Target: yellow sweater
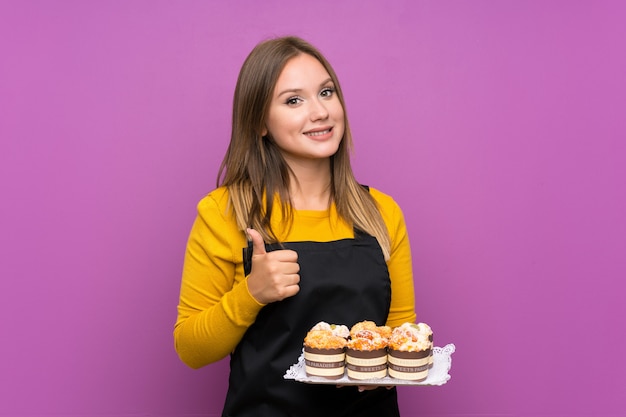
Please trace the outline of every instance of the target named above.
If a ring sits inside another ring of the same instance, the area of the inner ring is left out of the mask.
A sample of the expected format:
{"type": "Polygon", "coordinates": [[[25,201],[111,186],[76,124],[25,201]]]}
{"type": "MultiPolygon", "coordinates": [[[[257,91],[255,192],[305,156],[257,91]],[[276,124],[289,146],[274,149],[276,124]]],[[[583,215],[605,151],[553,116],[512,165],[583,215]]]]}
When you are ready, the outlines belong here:
{"type": "MultiPolygon", "coordinates": [[[[174,331],[175,347],[182,361],[191,367],[198,368],[221,359],[232,352],[247,330],[254,322],[263,305],[257,302],[249,292],[243,268],[242,248],[248,246],[245,234],[237,227],[234,215],[228,208],[228,191],[222,187],[213,191],[198,203],[198,213],[189,236],[184,263],[177,320],[174,331]]],[[[370,187],[370,193],[378,203],[391,239],[391,255],[387,264],[391,281],[392,300],[387,325],[396,326],[408,321],[415,321],[412,265],[409,241],[403,215],[397,203],[389,196],[370,187]]],[[[354,237],[353,229],[338,217],[334,205],[327,211],[295,211],[292,227],[287,231],[281,225],[280,210],[275,210],[272,219],[273,230],[284,230],[281,241],[312,241],[325,242],[354,237]]]]}

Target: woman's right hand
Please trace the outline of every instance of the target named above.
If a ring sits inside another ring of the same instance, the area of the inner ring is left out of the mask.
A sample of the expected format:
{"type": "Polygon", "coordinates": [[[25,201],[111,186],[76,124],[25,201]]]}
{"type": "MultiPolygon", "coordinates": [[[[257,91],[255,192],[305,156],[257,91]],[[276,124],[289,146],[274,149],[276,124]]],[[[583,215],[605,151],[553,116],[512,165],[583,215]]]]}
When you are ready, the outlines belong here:
{"type": "Polygon", "coordinates": [[[300,279],[299,272],[298,256],[296,251],[290,250],[279,250],[266,252],[264,242],[262,237],[256,230],[248,228],[247,233],[252,241],[252,263],[251,272],[248,278],[248,288],[252,296],[261,304],[266,304],[284,299],[293,296],[299,292],[299,283],[300,279]]]}

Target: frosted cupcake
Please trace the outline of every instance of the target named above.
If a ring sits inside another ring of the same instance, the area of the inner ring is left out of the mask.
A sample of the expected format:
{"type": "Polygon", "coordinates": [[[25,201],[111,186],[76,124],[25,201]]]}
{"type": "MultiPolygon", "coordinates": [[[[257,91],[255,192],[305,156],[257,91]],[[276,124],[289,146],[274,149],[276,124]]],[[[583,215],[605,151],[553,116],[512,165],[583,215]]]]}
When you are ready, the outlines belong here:
{"type": "Polygon", "coordinates": [[[429,367],[430,368],[432,368],[434,363],[433,350],[434,345],[433,340],[433,333],[431,327],[424,323],[418,323],[418,326],[420,329],[428,339],[430,343],[429,367]]]}
{"type": "Polygon", "coordinates": [[[332,325],[325,322],[318,322],[307,334],[304,340],[304,348],[305,370],[307,375],[312,376],[318,376],[330,379],[337,379],[342,378],[345,372],[346,348],[349,331],[347,327],[343,325],[332,325]]]}
{"type": "Polygon", "coordinates": [[[428,375],[428,371],[432,363],[432,331],[430,327],[424,323],[405,323],[400,326],[393,329],[388,345],[388,372],[391,377],[404,380],[410,380],[418,382],[426,379],[428,375]]]}
{"type": "Polygon", "coordinates": [[[354,325],[350,331],[350,339],[347,344],[346,357],[347,374],[350,379],[361,380],[376,378],[384,378],[387,374],[387,349],[388,338],[391,334],[391,328],[384,326],[377,326],[374,322],[368,321],[364,321],[354,325]]]}
{"type": "Polygon", "coordinates": [[[429,368],[432,368],[433,364],[433,333],[431,327],[425,323],[417,323],[414,328],[416,328],[420,338],[427,338],[430,343],[429,368]]]}

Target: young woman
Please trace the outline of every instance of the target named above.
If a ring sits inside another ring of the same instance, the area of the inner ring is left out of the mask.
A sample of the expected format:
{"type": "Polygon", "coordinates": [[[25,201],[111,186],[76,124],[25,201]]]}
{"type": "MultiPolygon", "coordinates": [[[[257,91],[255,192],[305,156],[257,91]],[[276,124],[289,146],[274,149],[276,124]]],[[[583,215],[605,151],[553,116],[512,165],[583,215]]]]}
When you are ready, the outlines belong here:
{"type": "Polygon", "coordinates": [[[231,141],[218,175],[218,187],[201,200],[187,246],[174,339],[181,360],[195,369],[231,355],[231,372],[223,416],[279,417],[284,416],[398,416],[395,387],[340,387],[308,384],[282,379],[287,369],[298,360],[306,332],[320,320],[350,326],[365,319],[392,326],[415,320],[411,254],[403,213],[391,197],[356,182],[348,159],[352,141],[340,85],[331,66],[315,47],[299,38],[287,37],[262,42],[249,54],[239,74],[234,99],[231,141]]]}

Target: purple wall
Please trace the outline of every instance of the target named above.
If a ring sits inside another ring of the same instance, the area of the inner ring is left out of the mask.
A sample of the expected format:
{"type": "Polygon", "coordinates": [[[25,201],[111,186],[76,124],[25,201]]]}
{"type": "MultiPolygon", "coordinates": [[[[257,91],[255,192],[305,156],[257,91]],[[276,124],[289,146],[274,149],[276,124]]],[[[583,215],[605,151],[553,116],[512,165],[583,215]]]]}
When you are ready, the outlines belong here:
{"type": "Polygon", "coordinates": [[[451,381],[443,387],[401,388],[402,416],[620,416],[626,413],[624,294],[626,271],[626,76],[626,5],[620,1],[320,1],[300,3],[274,1],[14,1],[0,2],[0,312],[3,316],[0,355],[0,416],[217,416],[226,390],[227,363],[223,361],[199,371],[187,370],[174,353],[172,333],[184,247],[198,200],[214,186],[216,172],[228,140],[232,92],[239,67],[252,46],[269,35],[296,34],[309,39],[328,55],[343,83],[356,144],[354,166],[361,181],[394,195],[405,211],[414,253],[418,318],[433,325],[438,344],[456,343],[451,381]]]}

